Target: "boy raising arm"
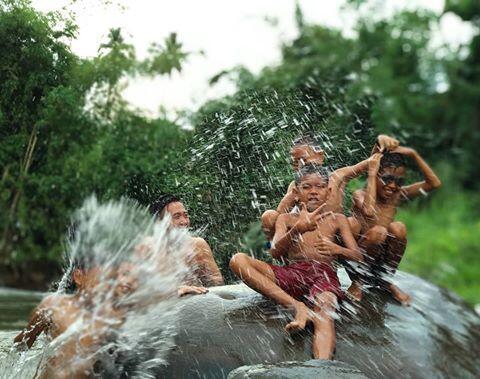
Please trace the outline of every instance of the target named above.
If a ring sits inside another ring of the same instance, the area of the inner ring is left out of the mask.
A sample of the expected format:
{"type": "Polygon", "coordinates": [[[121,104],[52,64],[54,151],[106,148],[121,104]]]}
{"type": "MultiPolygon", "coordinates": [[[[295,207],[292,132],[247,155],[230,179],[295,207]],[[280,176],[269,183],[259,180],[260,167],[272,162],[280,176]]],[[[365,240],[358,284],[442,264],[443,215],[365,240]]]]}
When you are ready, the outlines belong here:
{"type": "Polygon", "coordinates": [[[390,291],[395,299],[405,305],[409,304],[411,300],[410,296],[391,283],[388,277],[394,274],[404,254],[407,242],[405,224],[394,220],[398,208],[402,200],[408,200],[429,192],[441,186],[440,180],[431,168],[415,150],[407,147],[400,146],[391,152],[373,154],[369,161],[368,181],[365,189],[355,191],[353,195],[353,210],[354,216],[360,224],[362,236],[359,241],[359,245],[366,251],[367,275],[349,270],[352,275],[352,285],[349,290],[350,294],[359,301],[362,297],[361,282],[368,283],[380,286],[390,291]],[[403,186],[406,169],[404,157],[409,157],[413,159],[424,176],[424,180],[407,186],[403,186]]]}

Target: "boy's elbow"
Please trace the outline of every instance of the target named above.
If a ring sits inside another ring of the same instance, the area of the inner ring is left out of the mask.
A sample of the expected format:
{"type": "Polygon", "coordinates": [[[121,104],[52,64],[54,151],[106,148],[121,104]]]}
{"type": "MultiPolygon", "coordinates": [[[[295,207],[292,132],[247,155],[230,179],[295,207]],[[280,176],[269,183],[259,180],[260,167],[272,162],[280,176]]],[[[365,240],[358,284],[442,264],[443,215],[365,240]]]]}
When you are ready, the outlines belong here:
{"type": "Polygon", "coordinates": [[[442,185],[441,179],[437,178],[433,181],[432,185],[432,189],[437,189],[441,187],[442,185]]]}

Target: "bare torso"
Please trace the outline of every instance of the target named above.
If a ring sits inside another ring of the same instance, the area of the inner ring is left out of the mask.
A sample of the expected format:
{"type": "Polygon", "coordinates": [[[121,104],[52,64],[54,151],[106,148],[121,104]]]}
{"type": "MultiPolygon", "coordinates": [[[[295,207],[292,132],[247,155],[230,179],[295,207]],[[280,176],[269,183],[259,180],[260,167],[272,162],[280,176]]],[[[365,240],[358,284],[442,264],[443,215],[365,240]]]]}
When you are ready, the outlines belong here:
{"type": "MultiPolygon", "coordinates": [[[[335,260],[335,256],[331,255],[322,255],[318,253],[316,245],[321,239],[323,237],[331,241],[334,240],[338,227],[334,214],[330,213],[323,221],[318,223],[315,231],[303,233],[297,240],[288,253],[287,257],[287,261],[294,262],[310,260],[314,260],[318,262],[331,263],[335,260]]],[[[298,219],[298,215],[294,214],[289,214],[282,216],[286,218],[287,228],[291,229],[298,219]]]]}
{"type": "MultiPolygon", "coordinates": [[[[394,197],[387,203],[379,201],[376,202],[374,215],[370,217],[365,216],[361,209],[357,207],[354,202],[352,210],[356,219],[361,223],[363,233],[374,226],[382,226],[386,228],[388,227],[390,223],[394,221],[397,211],[398,204],[400,201],[400,193],[394,197]]],[[[357,191],[365,197],[365,191],[357,191]]]]}

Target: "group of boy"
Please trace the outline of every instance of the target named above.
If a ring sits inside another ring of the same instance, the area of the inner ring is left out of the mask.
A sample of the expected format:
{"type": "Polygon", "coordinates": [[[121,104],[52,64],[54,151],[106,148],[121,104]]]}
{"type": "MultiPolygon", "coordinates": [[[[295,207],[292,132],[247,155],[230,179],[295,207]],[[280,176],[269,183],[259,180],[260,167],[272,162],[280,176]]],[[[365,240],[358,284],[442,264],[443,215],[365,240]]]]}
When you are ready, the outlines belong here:
{"type": "MultiPolygon", "coordinates": [[[[397,208],[401,202],[427,193],[441,186],[440,181],[434,172],[415,150],[401,146],[396,139],[380,134],[370,157],[355,165],[341,168],[330,173],[323,165],[324,153],[319,141],[310,136],[297,139],[290,150],[295,177],[276,210],[266,210],[261,219],[264,232],[271,245],[269,252],[279,264],[270,264],[238,252],[231,258],[230,269],[247,285],[282,306],[293,310],[294,318],[285,328],[289,333],[303,330],[308,323],[313,325],[313,356],[318,359],[332,359],[335,346],[334,316],[339,302],[345,299],[336,270],[338,260],[344,264],[352,283],[346,294],[353,300],[360,301],[365,287],[376,286],[389,291],[396,300],[405,305],[410,303],[411,297],[391,282],[404,253],[407,241],[405,224],[395,220],[397,208]],[[348,181],[368,172],[366,188],[353,192],[352,216],[346,217],[344,210],[344,196],[348,181]],[[405,156],[414,159],[425,180],[405,186],[404,181],[406,170],[405,156]]],[[[15,339],[16,344],[30,347],[40,333],[44,332],[53,340],[66,330],[81,308],[88,308],[92,292],[98,284],[97,267],[76,267],[71,275],[78,288],[73,295],[55,295],[47,298],[37,307],[29,324],[15,339]]],[[[222,285],[224,281],[208,243],[201,237],[192,237],[192,251],[186,263],[191,272],[177,292],[177,296],[206,293],[208,286],[222,285]]],[[[152,213],[159,221],[168,215],[172,228],[190,228],[190,220],[184,204],[177,196],[164,195],[149,207],[152,213]]],[[[135,281],[128,270],[120,268],[116,274],[119,295],[135,291],[135,281]]],[[[95,332],[84,336],[84,344],[95,344],[95,332]]]]}

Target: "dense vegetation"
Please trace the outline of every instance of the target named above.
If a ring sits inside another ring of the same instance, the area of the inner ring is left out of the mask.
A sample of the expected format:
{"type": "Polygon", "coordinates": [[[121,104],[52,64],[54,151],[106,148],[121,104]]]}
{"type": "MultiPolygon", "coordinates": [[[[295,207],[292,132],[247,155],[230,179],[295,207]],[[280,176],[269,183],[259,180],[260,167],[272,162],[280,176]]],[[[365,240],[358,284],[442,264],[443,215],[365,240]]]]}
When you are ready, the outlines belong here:
{"type": "MultiPolygon", "coordinates": [[[[446,188],[430,200],[417,201],[399,215],[409,227],[409,245],[403,268],[455,289],[472,302],[480,302],[475,276],[480,267],[480,248],[473,238],[480,227],[478,211],[479,159],[476,149],[480,142],[480,10],[474,0],[447,1],[445,8],[473,24],[477,30],[469,45],[455,50],[447,46],[431,49],[432,32],[439,23],[439,16],[425,11],[403,11],[386,20],[364,15],[358,18],[355,38],[346,38],[339,31],[305,22],[300,9],[295,13],[300,37],[282,46],[282,62],[254,76],[243,67],[221,72],[211,83],[227,78],[236,82],[238,89],[235,94],[207,103],[192,116],[194,131],[185,131],[167,119],[147,119],[123,101],[119,93],[126,77],[137,75],[164,75],[180,68],[187,57],[174,34],[151,50],[151,56],[142,62],[136,58],[134,48],[123,40],[121,30],[113,30],[94,59],[81,59],[71,52],[65,41],[76,37],[75,21],[34,11],[26,0],[4,0],[0,6],[0,132],[2,148],[0,154],[0,260],[19,280],[26,279],[30,267],[55,266],[61,257],[62,241],[72,211],[92,192],[103,199],[130,196],[146,204],[161,192],[177,192],[185,198],[197,227],[202,228],[226,274],[228,257],[239,247],[261,255],[263,241],[257,220],[263,210],[276,204],[291,178],[287,149],[293,137],[310,130],[322,136],[330,167],[352,163],[366,157],[377,132],[385,132],[418,149],[440,172],[446,188]]],[[[366,1],[350,1],[348,7],[358,8],[358,14],[376,14],[364,10],[372,5],[366,1]]]]}

